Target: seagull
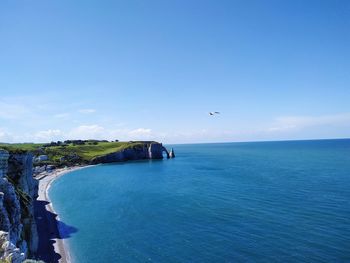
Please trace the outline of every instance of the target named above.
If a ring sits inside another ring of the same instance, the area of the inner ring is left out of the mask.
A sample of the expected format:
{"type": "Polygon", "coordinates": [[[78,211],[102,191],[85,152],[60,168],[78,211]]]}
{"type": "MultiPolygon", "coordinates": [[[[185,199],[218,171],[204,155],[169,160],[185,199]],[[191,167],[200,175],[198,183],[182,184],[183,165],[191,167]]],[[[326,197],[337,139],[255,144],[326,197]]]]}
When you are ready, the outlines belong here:
{"type": "Polygon", "coordinates": [[[214,112],[209,112],[209,116],[210,114],[211,116],[216,114],[220,114],[221,113],[216,111],[214,112]]]}

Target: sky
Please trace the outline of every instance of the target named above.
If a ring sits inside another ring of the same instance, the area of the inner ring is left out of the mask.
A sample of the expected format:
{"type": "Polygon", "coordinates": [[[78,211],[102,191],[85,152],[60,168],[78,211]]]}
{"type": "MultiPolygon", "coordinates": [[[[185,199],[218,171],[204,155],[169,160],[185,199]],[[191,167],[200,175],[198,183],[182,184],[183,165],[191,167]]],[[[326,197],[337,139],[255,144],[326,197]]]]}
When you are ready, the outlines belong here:
{"type": "Polygon", "coordinates": [[[69,139],[154,140],[166,143],[185,143],[340,138],[350,138],[350,1],[328,0],[263,0],[133,0],[127,1],[99,0],[0,0],[0,142],[43,142],[69,139]],[[220,111],[219,115],[209,116],[209,111],[220,111]]]}

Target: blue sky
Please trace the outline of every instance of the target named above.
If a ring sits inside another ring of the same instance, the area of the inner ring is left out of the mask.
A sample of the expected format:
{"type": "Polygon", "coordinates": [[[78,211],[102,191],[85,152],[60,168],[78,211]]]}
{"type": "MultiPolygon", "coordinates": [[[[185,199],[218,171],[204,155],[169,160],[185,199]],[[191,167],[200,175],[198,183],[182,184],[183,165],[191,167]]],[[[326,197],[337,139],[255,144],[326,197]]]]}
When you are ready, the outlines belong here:
{"type": "Polygon", "coordinates": [[[119,139],[123,140],[152,139],[168,143],[243,141],[350,137],[350,1],[293,0],[287,1],[220,0],[116,1],[70,1],[66,0],[54,1],[41,0],[29,1],[2,0],[0,7],[0,141],[12,142],[61,140],[71,138],[119,139]],[[208,111],[220,111],[221,115],[209,116],[208,111]]]}

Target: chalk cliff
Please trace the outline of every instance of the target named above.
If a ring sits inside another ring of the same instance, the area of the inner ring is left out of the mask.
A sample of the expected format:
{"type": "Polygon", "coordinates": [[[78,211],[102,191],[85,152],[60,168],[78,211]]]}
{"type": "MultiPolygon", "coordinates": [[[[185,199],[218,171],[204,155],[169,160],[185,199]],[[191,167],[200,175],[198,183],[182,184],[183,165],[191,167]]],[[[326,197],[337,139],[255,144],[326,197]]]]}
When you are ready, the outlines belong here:
{"type": "Polygon", "coordinates": [[[154,159],[163,159],[163,151],[169,159],[169,154],[166,148],[160,143],[153,142],[151,143],[145,143],[142,145],[138,145],[131,148],[126,148],[126,149],[101,156],[96,157],[91,160],[91,164],[106,163],[117,162],[121,162],[131,160],[154,159]]]}
{"type": "Polygon", "coordinates": [[[5,260],[11,258],[12,262],[22,262],[26,257],[31,255],[36,251],[38,243],[38,237],[34,214],[34,203],[38,194],[38,182],[32,177],[32,161],[33,157],[30,153],[16,154],[10,154],[6,151],[0,149],[0,248],[0,260],[5,260]]]}
{"type": "Polygon", "coordinates": [[[169,154],[170,159],[171,158],[175,158],[175,153],[173,148],[172,148],[169,154]]]}

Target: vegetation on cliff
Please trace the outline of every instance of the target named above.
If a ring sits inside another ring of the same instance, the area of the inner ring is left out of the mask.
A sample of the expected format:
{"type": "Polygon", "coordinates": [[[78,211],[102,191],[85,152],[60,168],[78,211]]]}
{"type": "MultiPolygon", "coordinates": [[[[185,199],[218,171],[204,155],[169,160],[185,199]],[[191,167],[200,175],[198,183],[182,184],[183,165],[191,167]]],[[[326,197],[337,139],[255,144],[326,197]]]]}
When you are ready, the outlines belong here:
{"type": "Polygon", "coordinates": [[[71,165],[90,163],[94,158],[106,155],[111,153],[118,152],[128,149],[135,149],[139,147],[143,147],[144,145],[152,143],[151,141],[142,141],[118,142],[120,141],[109,142],[105,140],[70,140],[62,142],[60,141],[46,144],[40,143],[3,144],[0,144],[0,148],[7,150],[12,153],[32,152],[36,156],[40,156],[44,155],[49,159],[40,161],[38,160],[33,164],[42,165],[69,166],[71,165]]]}

